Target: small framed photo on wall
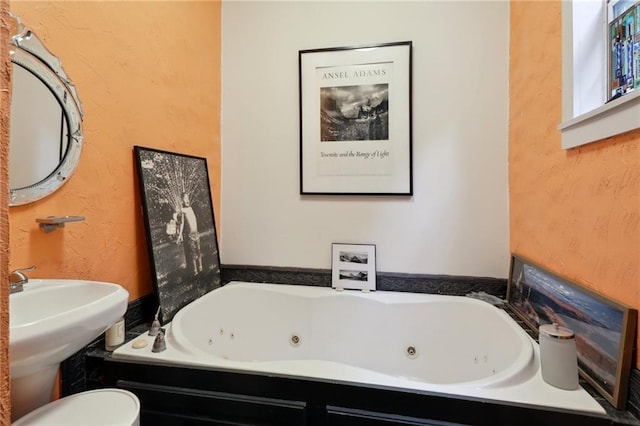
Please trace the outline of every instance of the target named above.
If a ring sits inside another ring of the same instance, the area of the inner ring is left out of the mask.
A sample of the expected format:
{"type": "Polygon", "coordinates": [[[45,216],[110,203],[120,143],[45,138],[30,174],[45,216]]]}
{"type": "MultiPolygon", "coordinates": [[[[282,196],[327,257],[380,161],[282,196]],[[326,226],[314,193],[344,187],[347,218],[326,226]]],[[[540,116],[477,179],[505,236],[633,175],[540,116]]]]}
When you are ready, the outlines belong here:
{"type": "Polygon", "coordinates": [[[375,245],[361,244],[352,244],[332,243],[332,287],[336,289],[358,289],[364,291],[371,291],[376,289],[376,249],[375,245]]]}

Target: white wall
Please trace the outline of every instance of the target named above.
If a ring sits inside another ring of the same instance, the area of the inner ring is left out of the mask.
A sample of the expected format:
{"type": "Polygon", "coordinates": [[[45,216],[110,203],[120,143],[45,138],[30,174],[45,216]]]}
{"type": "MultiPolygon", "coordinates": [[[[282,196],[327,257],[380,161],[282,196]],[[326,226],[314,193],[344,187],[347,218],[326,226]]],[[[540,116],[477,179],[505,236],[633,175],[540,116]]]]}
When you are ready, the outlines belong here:
{"type": "Polygon", "coordinates": [[[331,242],[377,244],[377,271],[392,272],[507,277],[509,264],[508,213],[508,45],[509,3],[504,1],[335,2],[223,1],[222,8],[222,154],[221,259],[223,264],[331,268],[331,242]],[[413,145],[414,197],[299,196],[299,143],[298,50],[357,45],[409,40],[413,42],[413,145]]]}

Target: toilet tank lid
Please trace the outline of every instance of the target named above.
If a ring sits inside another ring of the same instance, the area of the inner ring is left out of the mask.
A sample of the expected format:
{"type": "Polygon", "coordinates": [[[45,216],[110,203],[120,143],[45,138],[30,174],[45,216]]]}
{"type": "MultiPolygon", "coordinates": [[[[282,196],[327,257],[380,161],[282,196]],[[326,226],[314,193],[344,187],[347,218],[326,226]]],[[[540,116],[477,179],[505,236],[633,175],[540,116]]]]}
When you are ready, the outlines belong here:
{"type": "Polygon", "coordinates": [[[45,405],[22,417],[12,424],[16,426],[28,426],[60,424],[67,426],[84,426],[88,425],[103,426],[129,426],[138,424],[138,419],[140,408],[140,403],[137,397],[129,391],[117,389],[100,389],[98,390],[88,391],[68,396],[45,405]]]}

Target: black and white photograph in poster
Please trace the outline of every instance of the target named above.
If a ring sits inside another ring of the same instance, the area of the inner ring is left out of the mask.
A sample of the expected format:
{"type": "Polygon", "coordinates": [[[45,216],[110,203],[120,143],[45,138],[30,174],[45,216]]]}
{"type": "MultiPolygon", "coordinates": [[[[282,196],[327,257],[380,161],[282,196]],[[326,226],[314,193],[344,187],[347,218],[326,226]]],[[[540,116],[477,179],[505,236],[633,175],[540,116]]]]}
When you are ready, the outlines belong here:
{"type": "Polygon", "coordinates": [[[376,276],[375,245],[367,244],[352,244],[332,243],[332,287],[338,289],[358,289],[368,291],[376,289],[376,276]]]}
{"type": "Polygon", "coordinates": [[[376,84],[372,85],[365,85],[337,87],[321,87],[321,142],[364,141],[388,141],[389,137],[388,126],[389,119],[388,102],[388,84],[376,84]]]}
{"type": "Polygon", "coordinates": [[[411,122],[411,41],[366,46],[305,50],[299,51],[300,93],[300,124],[301,128],[300,153],[300,194],[389,195],[412,195],[411,122]]]}
{"type": "Polygon", "coordinates": [[[142,202],[154,284],[161,308],[163,321],[170,321],[179,309],[197,298],[221,285],[219,253],[206,159],[198,157],[136,146],[134,147],[142,202]]]}

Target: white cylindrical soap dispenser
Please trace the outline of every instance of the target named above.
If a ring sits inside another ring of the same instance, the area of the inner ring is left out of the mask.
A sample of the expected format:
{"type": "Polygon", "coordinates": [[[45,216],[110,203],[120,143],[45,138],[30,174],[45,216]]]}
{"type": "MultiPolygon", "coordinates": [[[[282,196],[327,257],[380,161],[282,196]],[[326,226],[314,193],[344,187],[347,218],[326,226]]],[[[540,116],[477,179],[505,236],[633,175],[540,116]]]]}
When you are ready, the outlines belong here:
{"type": "Polygon", "coordinates": [[[124,343],[125,335],[125,320],[123,316],[119,320],[106,330],[105,337],[105,347],[107,351],[112,351],[116,349],[124,343]]]}
{"type": "Polygon", "coordinates": [[[539,340],[542,378],[549,384],[556,387],[567,390],[574,390],[578,388],[578,375],[577,356],[575,336],[572,330],[554,323],[539,326],[539,340]]]}

